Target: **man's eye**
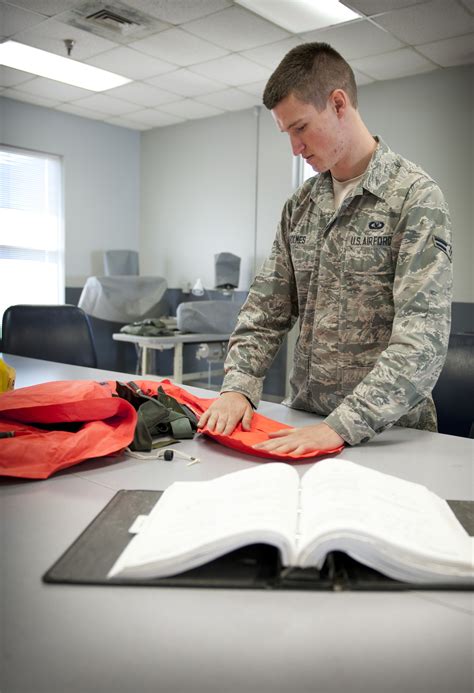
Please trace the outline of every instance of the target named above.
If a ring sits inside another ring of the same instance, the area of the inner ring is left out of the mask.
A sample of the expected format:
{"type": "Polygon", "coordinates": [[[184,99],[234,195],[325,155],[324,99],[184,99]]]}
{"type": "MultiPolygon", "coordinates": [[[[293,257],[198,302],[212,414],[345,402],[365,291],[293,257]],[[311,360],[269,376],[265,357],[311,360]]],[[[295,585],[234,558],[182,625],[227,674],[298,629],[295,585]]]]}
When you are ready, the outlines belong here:
{"type": "Polygon", "coordinates": [[[297,132],[302,132],[306,128],[306,124],[305,124],[301,126],[299,126],[296,128],[297,132]]]}

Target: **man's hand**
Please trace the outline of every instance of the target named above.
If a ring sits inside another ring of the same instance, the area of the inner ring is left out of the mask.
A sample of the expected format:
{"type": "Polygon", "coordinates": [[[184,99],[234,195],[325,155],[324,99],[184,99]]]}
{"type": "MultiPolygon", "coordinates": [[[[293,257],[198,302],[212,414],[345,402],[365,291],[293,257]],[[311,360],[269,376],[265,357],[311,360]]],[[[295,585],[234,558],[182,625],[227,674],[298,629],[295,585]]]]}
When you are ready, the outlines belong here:
{"type": "Polygon", "coordinates": [[[328,450],[336,448],[344,444],[344,440],[326,424],[323,422],[317,424],[309,425],[301,428],[287,429],[280,430],[269,434],[270,440],[254,445],[254,449],[264,450],[280,454],[284,454],[292,453],[296,455],[310,452],[313,450],[328,450]]]}
{"type": "Polygon", "coordinates": [[[206,424],[208,429],[218,434],[229,435],[233,432],[238,423],[241,421],[243,430],[249,431],[253,414],[253,409],[250,403],[246,397],[240,393],[228,391],[221,394],[202,415],[198,423],[198,428],[203,428],[206,424]]]}

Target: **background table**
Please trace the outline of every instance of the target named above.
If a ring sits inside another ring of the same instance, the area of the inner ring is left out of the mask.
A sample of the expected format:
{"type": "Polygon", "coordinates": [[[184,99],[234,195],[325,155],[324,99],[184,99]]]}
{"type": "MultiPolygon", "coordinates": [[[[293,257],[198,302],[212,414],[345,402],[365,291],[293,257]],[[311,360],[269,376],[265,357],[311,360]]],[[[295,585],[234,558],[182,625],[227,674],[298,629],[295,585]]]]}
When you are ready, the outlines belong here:
{"type": "MultiPolygon", "coordinates": [[[[428,591],[366,593],[189,589],[142,587],[102,587],[42,584],[41,577],[119,489],[164,489],[176,480],[206,480],[260,463],[201,437],[181,444],[182,449],[201,458],[202,463],[188,467],[184,460],[161,462],[130,459],[124,455],[88,461],[44,481],[4,480],[0,483],[0,523],[2,554],[0,690],[4,693],[281,693],[471,693],[473,685],[473,593],[428,591]]],[[[423,484],[448,499],[473,499],[473,440],[393,427],[366,445],[345,449],[340,457],[423,484]]],[[[126,375],[8,356],[4,358],[16,368],[18,387],[49,380],[122,378],[126,375]]],[[[318,418],[271,403],[262,403],[259,411],[288,424],[303,425],[318,418]]],[[[310,464],[295,466],[302,475],[310,464]]]]}
{"type": "Polygon", "coordinates": [[[177,383],[183,383],[183,344],[193,344],[223,342],[227,343],[231,334],[195,333],[177,333],[171,336],[155,337],[148,337],[123,333],[113,333],[113,340],[134,343],[141,349],[140,362],[140,371],[143,376],[148,372],[148,350],[161,350],[174,348],[173,371],[172,379],[177,383]]]}

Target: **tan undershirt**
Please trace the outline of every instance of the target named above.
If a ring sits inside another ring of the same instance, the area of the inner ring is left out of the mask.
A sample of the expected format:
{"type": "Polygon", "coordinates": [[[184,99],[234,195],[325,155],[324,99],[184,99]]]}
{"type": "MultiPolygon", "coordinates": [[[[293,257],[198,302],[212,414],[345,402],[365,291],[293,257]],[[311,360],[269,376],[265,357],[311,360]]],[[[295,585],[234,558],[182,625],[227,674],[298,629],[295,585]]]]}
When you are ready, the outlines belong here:
{"type": "Polygon", "coordinates": [[[339,181],[332,176],[333,187],[334,195],[334,209],[338,210],[345,198],[351,194],[359,182],[363,177],[365,175],[365,171],[357,177],[344,181],[339,181]]]}

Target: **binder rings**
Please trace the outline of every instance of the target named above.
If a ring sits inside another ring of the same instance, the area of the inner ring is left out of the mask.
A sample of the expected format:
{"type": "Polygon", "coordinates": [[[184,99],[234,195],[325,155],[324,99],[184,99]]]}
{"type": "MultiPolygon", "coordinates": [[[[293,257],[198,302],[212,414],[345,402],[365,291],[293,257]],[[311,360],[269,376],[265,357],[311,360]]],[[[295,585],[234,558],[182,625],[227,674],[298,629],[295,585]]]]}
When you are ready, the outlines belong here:
{"type": "MultiPolygon", "coordinates": [[[[471,586],[437,585],[399,582],[359,563],[343,553],[335,552],[329,554],[321,570],[314,568],[286,568],[281,565],[278,549],[264,544],[256,544],[241,548],[198,568],[171,577],[149,580],[106,578],[109,570],[133,536],[129,530],[137,516],[148,514],[161,495],[162,491],[136,490],[122,490],[117,493],[78,538],[43,576],[43,582],[94,585],[124,585],[258,589],[339,590],[352,590],[471,589],[471,586]]],[[[474,501],[447,501],[458,519],[470,535],[474,536],[474,501]]]]}

